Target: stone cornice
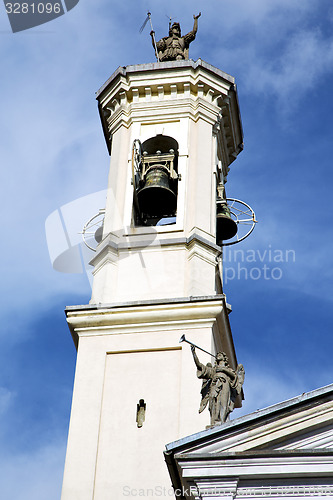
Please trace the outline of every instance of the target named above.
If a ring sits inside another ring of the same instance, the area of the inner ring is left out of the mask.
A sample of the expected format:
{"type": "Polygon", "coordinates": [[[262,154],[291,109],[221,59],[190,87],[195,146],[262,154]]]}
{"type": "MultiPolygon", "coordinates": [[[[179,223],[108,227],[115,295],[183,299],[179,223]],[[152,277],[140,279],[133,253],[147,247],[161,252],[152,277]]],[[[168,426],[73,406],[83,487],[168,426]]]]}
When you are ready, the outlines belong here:
{"type": "Polygon", "coordinates": [[[230,307],[226,303],[224,294],[219,296],[205,297],[180,298],[169,300],[146,301],[108,305],[104,304],[68,307],[66,311],[67,321],[71,330],[73,339],[77,346],[79,336],[126,333],[159,329],[164,330],[177,329],[181,326],[197,328],[199,324],[204,325],[212,325],[216,320],[217,316],[225,311],[230,312],[230,307]]]}
{"type": "Polygon", "coordinates": [[[158,230],[151,234],[152,236],[156,235],[156,239],[150,239],[148,234],[139,234],[135,233],[131,234],[128,233],[124,239],[113,234],[109,234],[100,244],[97,249],[96,254],[90,262],[90,264],[96,267],[103,264],[102,263],[106,258],[113,262],[116,256],[121,252],[125,252],[132,249],[141,250],[147,248],[151,249],[155,248],[166,247],[174,248],[178,246],[183,246],[193,253],[195,247],[201,247],[210,253],[215,258],[221,251],[220,247],[198,234],[193,233],[187,238],[184,236],[176,236],[172,237],[170,234],[164,234],[158,230]]]}
{"type": "Polygon", "coordinates": [[[155,121],[176,120],[183,118],[188,118],[195,121],[202,119],[211,124],[219,139],[219,144],[223,146],[221,153],[224,172],[226,176],[229,166],[235,159],[243,147],[243,134],[236,88],[233,77],[199,59],[196,63],[192,60],[137,65],[118,68],[97,93],[97,98],[102,125],[109,153],[111,152],[111,137],[121,126],[128,127],[137,120],[141,122],[149,121],[153,115],[155,121]]]}
{"type": "Polygon", "coordinates": [[[235,83],[235,79],[230,75],[211,65],[200,59],[196,61],[191,59],[184,61],[177,61],[132,65],[124,67],[118,67],[117,69],[102,86],[96,93],[96,98],[100,99],[101,96],[111,83],[121,76],[125,77],[132,73],[143,73],[159,70],[173,70],[183,68],[191,68],[196,69],[201,67],[227,81],[232,85],[235,83]]]}

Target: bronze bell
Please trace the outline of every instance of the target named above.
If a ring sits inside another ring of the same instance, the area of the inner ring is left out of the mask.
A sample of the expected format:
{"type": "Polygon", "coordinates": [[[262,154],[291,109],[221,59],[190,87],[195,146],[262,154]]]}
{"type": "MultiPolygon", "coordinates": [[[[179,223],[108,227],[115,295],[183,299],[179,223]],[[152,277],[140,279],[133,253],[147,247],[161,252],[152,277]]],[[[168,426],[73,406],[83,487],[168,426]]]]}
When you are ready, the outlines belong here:
{"type": "Polygon", "coordinates": [[[103,233],[103,225],[99,226],[95,232],[94,236],[95,240],[98,244],[102,241],[103,233]]]}
{"type": "Polygon", "coordinates": [[[177,204],[177,198],[176,193],[170,186],[171,180],[167,169],[162,165],[157,164],[150,167],[145,174],[144,183],[143,187],[137,191],[138,201],[141,212],[150,216],[151,217],[161,217],[174,214],[177,204]]]}
{"type": "Polygon", "coordinates": [[[223,240],[228,240],[232,238],[236,235],[238,229],[237,224],[231,217],[230,210],[227,204],[226,200],[219,200],[217,203],[216,228],[216,240],[218,245],[222,245],[223,240]]]}

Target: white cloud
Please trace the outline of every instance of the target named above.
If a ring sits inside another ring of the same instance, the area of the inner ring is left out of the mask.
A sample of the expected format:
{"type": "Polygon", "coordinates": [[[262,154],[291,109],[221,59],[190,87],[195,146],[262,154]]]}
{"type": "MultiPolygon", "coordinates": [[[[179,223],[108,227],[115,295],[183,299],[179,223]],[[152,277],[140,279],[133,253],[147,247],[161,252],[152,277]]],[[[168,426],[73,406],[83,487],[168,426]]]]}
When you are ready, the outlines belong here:
{"type": "Polygon", "coordinates": [[[329,39],[325,38],[317,28],[312,30],[302,31],[293,34],[281,54],[275,54],[277,56],[264,65],[262,58],[253,65],[249,66],[249,79],[252,84],[257,83],[251,87],[255,92],[274,93],[278,100],[278,104],[285,111],[291,108],[293,110],[295,104],[308,92],[320,83],[325,74],[332,72],[333,54],[333,37],[329,39]]]}
{"type": "Polygon", "coordinates": [[[273,373],[265,372],[262,369],[255,372],[247,373],[246,374],[244,389],[245,398],[242,409],[236,409],[232,415],[233,418],[253,412],[281,402],[296,396],[304,392],[304,385],[302,386],[301,380],[291,381],[290,378],[286,378],[273,373]]]}
{"type": "Polygon", "coordinates": [[[3,456],[0,455],[0,471],[1,497],[4,499],[27,500],[59,500],[60,496],[65,452],[65,444],[57,442],[48,444],[34,452],[20,453],[3,456]]]}
{"type": "Polygon", "coordinates": [[[14,393],[3,387],[0,387],[0,416],[6,413],[15,396],[14,393]]]}
{"type": "MultiPolygon", "coordinates": [[[[44,233],[45,218],[54,211],[78,198],[106,188],[109,161],[99,120],[94,93],[119,65],[154,61],[148,27],[140,37],[138,30],[146,15],[147,5],[143,2],[112,3],[105,1],[88,3],[81,0],[76,8],[59,19],[32,32],[14,35],[1,33],[0,55],[2,63],[1,102],[1,163],[2,167],[1,198],[4,210],[1,225],[3,239],[1,265],[2,334],[8,344],[20,338],[27,340],[26,325],[31,317],[38,318],[45,306],[55,302],[54,298],[71,292],[86,293],[88,302],[90,291],[88,281],[85,288],[79,276],[66,275],[52,271],[44,233]]],[[[197,39],[191,47],[190,53],[195,59],[199,57],[234,75],[244,97],[260,106],[267,99],[285,112],[292,98],[296,101],[309,95],[307,103],[311,107],[311,92],[332,72],[333,52],[333,37],[324,33],[320,23],[310,21],[318,12],[320,3],[308,0],[213,0],[203,5],[201,0],[180,4],[178,0],[172,0],[166,8],[163,0],[155,0],[153,7],[153,22],[158,36],[165,36],[168,24],[165,14],[179,17],[184,32],[192,28],[192,15],[202,10],[197,39]]],[[[291,223],[282,229],[276,213],[268,217],[268,200],[256,202],[256,193],[248,193],[245,198],[256,210],[261,221],[250,240],[243,244],[260,251],[271,244],[273,248],[296,248],[296,264],[288,265],[288,275],[279,285],[321,295],[330,296],[331,258],[332,252],[330,240],[306,248],[303,238],[295,233],[291,223]]],[[[59,498],[65,449],[62,439],[55,436],[51,442],[34,451],[19,450],[0,457],[1,494],[3,498],[19,500],[54,500],[59,498]]],[[[244,387],[246,399],[242,410],[235,410],[232,418],[294,396],[304,391],[303,381],[283,378],[276,365],[272,365],[269,373],[248,370],[244,387]]],[[[0,387],[0,413],[4,420],[16,394],[0,387]]],[[[259,168],[266,169],[271,153],[258,138],[259,168]]],[[[329,378],[329,370],[325,367],[314,383],[319,385],[329,378]]],[[[301,207],[306,218],[306,210],[316,210],[309,196],[309,205],[301,207]]],[[[269,191],[269,179],[263,178],[260,187],[269,191]]],[[[10,29],[7,20],[2,13],[3,29],[10,29]]],[[[286,186],[281,196],[291,196],[290,187],[286,186]]],[[[319,343],[318,350],[324,358],[326,348],[319,343]]],[[[249,300],[256,302],[249,285],[249,300]]],[[[249,120],[255,128],[256,113],[249,120]]],[[[251,327],[244,318],[244,332],[251,327]]],[[[327,16],[327,22],[332,22],[332,9],[327,16]]],[[[309,147],[309,155],[316,156],[314,148],[309,147]]],[[[243,281],[239,285],[244,289],[250,284],[243,281]]],[[[245,180],[239,174],[238,187],[245,180]]],[[[262,284],[269,290],[270,282],[262,284]]],[[[305,165],[304,175],[310,174],[305,165]]]]}
{"type": "MultiPolygon", "coordinates": [[[[195,54],[217,65],[223,64],[223,69],[235,75],[242,86],[242,93],[265,96],[275,95],[278,110],[284,113],[293,109],[306,94],[320,84],[325,75],[332,73],[333,51],[333,37],[324,33],[319,23],[312,20],[324,14],[328,21],[333,12],[332,8],[325,10],[325,5],[307,0],[299,0],[291,2],[287,0],[236,0],[232,2],[215,1],[206,5],[200,20],[201,36],[205,38],[205,45],[200,47],[200,34],[193,47],[195,54]],[[221,12],[221,17],[216,15],[221,12]]],[[[188,17],[190,11],[196,8],[191,6],[184,18],[188,17]]]]}

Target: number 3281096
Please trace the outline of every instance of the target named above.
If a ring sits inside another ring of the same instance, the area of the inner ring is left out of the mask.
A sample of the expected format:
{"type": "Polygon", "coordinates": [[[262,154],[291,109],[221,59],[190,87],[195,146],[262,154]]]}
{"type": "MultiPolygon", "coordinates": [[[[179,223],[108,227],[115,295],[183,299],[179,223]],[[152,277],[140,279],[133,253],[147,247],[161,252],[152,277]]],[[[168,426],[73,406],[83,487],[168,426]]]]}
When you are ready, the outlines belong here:
{"type": "Polygon", "coordinates": [[[45,14],[52,14],[50,13],[58,14],[62,12],[61,5],[60,3],[36,3],[34,2],[29,4],[27,3],[9,3],[11,2],[5,4],[7,14],[45,14]]]}

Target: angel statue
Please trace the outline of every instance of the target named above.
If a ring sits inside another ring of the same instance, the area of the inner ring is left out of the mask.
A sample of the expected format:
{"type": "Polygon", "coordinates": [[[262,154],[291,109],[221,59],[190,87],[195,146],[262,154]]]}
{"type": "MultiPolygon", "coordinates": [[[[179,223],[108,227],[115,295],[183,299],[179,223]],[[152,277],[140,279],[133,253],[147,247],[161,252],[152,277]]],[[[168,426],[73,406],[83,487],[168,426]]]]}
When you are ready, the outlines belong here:
{"type": "Polygon", "coordinates": [[[155,32],[152,30],[150,34],[152,38],[152,42],[154,49],[157,48],[158,58],[160,62],[168,61],[189,59],[189,44],[195,39],[198,27],[198,20],[201,15],[200,12],[197,16],[193,15],[194,21],[193,30],[181,37],[181,31],[180,24],[175,22],[169,29],[169,36],[163,38],[157,42],[155,47],[155,32]]]}
{"type": "Polygon", "coordinates": [[[242,364],[238,365],[236,371],[230,367],[227,355],[223,352],[217,352],[216,359],[214,366],[209,362],[206,366],[200,362],[195,351],[195,347],[191,344],[191,350],[197,369],[197,377],[203,380],[201,392],[202,398],[199,410],[199,414],[205,409],[208,403],[209,410],[211,417],[211,426],[217,425],[226,422],[230,414],[234,408],[236,398],[241,392],[242,386],[244,382],[245,372],[242,364]]]}

